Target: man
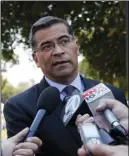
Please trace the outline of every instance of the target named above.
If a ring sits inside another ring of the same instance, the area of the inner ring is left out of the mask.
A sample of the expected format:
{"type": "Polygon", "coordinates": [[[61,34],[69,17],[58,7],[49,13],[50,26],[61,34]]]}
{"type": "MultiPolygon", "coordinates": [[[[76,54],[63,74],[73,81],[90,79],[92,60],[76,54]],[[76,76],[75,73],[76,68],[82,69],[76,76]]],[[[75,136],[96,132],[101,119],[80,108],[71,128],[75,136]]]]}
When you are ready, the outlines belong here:
{"type": "MultiPolygon", "coordinates": [[[[42,91],[49,86],[54,86],[59,89],[61,98],[60,103],[56,110],[49,116],[44,120],[40,126],[37,136],[41,138],[44,144],[43,145],[40,152],[36,156],[47,155],[76,156],[78,148],[81,147],[82,143],[78,132],[77,131],[75,124],[69,124],[66,128],[63,124],[60,119],[61,111],[64,106],[63,100],[68,95],[65,89],[65,87],[69,85],[74,86],[78,91],[82,92],[94,86],[100,82],[94,80],[86,79],[78,73],[78,59],[79,49],[78,42],[75,37],[72,29],[67,22],[62,19],[56,17],[48,16],[40,19],[32,26],[30,33],[30,42],[33,52],[33,58],[38,67],[40,67],[45,76],[44,77],[39,84],[37,84],[31,88],[24,92],[8,100],[8,101],[5,105],[4,111],[5,117],[7,123],[7,127],[8,137],[13,136],[26,126],[29,127],[31,124],[36,114],[36,104],[39,96],[42,91]]],[[[110,85],[107,85],[112,91],[116,99],[126,104],[126,100],[121,90],[110,85]]],[[[78,111],[82,115],[86,113],[92,115],[89,109],[84,103],[78,111]]]]}
{"type": "MultiPolygon", "coordinates": [[[[83,145],[78,151],[78,155],[80,156],[84,156],[88,155],[88,153],[87,151],[89,151],[95,156],[120,156],[125,155],[123,156],[128,156],[128,146],[126,145],[122,145],[112,146],[101,144],[102,145],[92,144],[87,144],[86,149],[85,151],[85,149],[83,145]]],[[[110,99],[103,99],[102,101],[101,99],[101,104],[98,106],[96,110],[97,112],[101,112],[107,108],[111,110],[118,119],[119,120],[121,125],[125,128],[125,129],[129,134],[128,123],[128,116],[129,118],[128,112],[128,108],[120,102],[116,100],[110,99]]],[[[78,115],[78,116],[76,120],[76,125],[78,126],[80,124],[90,122],[94,122],[94,118],[89,116],[88,114],[82,115],[84,116],[78,115]]]]}
{"type": "Polygon", "coordinates": [[[28,128],[26,128],[14,136],[3,142],[2,143],[1,154],[2,152],[1,156],[34,156],[35,153],[42,144],[41,140],[40,139],[36,137],[32,137],[27,139],[26,142],[22,142],[24,143],[20,142],[25,138],[26,134],[27,136],[28,128]]]}

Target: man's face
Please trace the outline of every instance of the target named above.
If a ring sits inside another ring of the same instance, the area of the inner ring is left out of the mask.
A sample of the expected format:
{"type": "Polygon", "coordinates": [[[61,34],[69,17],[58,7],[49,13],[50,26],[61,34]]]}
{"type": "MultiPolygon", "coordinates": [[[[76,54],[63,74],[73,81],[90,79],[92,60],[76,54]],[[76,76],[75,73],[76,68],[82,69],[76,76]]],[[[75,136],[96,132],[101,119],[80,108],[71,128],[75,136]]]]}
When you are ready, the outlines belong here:
{"type": "Polygon", "coordinates": [[[40,67],[45,75],[50,79],[58,82],[69,79],[73,80],[76,77],[78,68],[78,48],[77,41],[74,39],[72,37],[68,32],[67,27],[63,24],[55,24],[48,28],[39,30],[35,33],[34,38],[37,44],[37,50],[33,57],[38,67],[40,67]]]}

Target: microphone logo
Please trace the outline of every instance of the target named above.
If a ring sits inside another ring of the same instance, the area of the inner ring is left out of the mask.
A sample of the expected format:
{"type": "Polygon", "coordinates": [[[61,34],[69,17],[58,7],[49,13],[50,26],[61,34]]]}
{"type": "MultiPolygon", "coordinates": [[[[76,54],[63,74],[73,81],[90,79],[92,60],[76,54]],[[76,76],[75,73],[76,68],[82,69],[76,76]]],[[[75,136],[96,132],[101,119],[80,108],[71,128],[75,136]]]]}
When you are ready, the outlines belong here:
{"type": "Polygon", "coordinates": [[[83,96],[83,100],[84,98],[87,103],[88,103],[97,99],[105,94],[110,92],[110,89],[103,84],[101,83],[92,88],[83,93],[82,98],[83,96]]]}
{"type": "Polygon", "coordinates": [[[77,94],[75,95],[73,95],[69,100],[68,98],[68,102],[66,104],[65,109],[65,113],[63,118],[63,122],[65,123],[71,118],[78,108],[80,106],[81,102],[80,96],[77,94]]]}

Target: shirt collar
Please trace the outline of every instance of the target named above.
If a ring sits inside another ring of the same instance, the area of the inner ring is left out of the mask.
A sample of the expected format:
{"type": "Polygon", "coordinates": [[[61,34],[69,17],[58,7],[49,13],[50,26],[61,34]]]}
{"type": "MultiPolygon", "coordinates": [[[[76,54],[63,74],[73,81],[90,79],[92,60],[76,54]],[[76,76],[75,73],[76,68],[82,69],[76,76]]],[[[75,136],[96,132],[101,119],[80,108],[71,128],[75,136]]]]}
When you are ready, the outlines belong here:
{"type": "MultiPolygon", "coordinates": [[[[81,92],[83,92],[84,87],[83,87],[79,73],[76,78],[75,78],[71,84],[68,84],[74,86],[75,87],[81,92]]],[[[45,78],[49,85],[54,87],[58,88],[58,89],[61,93],[62,91],[67,85],[61,84],[53,81],[49,79],[45,76],[45,78]]]]}

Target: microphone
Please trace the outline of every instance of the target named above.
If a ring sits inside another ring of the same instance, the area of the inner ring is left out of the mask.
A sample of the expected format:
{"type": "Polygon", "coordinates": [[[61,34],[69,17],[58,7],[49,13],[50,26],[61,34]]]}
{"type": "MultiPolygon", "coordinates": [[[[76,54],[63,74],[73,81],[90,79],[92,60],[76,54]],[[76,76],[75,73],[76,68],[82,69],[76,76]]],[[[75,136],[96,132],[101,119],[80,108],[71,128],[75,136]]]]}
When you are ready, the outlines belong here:
{"type": "Polygon", "coordinates": [[[117,143],[111,136],[108,132],[109,131],[107,131],[103,128],[99,128],[99,133],[104,144],[111,145],[116,145],[117,143]]]}
{"type": "Polygon", "coordinates": [[[62,122],[63,122],[65,126],[67,126],[78,109],[82,103],[83,102],[82,95],[78,92],[76,92],[75,95],[72,96],[68,98],[67,99],[66,103],[61,113],[61,117],[60,117],[62,122]]]}
{"type": "MultiPolygon", "coordinates": [[[[95,143],[101,143],[103,142],[105,144],[115,144],[115,142],[113,138],[111,137],[107,131],[103,129],[98,127],[95,123],[91,123],[89,124],[85,123],[87,124],[80,126],[82,127],[78,127],[79,132],[82,140],[85,145],[87,141],[90,140],[94,142],[96,141],[94,140],[98,141],[95,143]]],[[[85,99],[86,98],[88,98],[85,96],[90,94],[86,92],[85,92],[81,94],[81,93],[77,92],[79,93],[76,93],[76,94],[72,96],[67,99],[66,104],[63,109],[61,116],[61,119],[65,126],[67,126],[70,122],[75,114],[82,104],[85,99]]],[[[92,93],[91,90],[90,93],[92,93]]],[[[95,111],[96,113],[96,110],[95,111]]]]}
{"type": "MultiPolygon", "coordinates": [[[[87,149],[87,145],[88,143],[93,144],[102,144],[103,142],[99,133],[99,129],[95,123],[91,122],[92,123],[84,122],[80,124],[77,126],[77,127],[82,141],[84,146],[85,150],[89,150],[87,149]]],[[[88,151],[88,156],[92,156],[92,153],[88,151]]]]}
{"type": "Polygon", "coordinates": [[[83,95],[82,95],[89,107],[94,117],[96,117],[96,121],[98,121],[101,127],[101,124],[104,124],[103,128],[104,127],[108,130],[109,130],[108,126],[113,129],[117,129],[115,130],[118,131],[117,135],[120,134],[118,135],[126,137],[128,135],[126,131],[121,125],[119,121],[116,117],[112,112],[110,109],[105,109],[102,114],[96,112],[96,108],[99,104],[100,103],[100,99],[106,99],[104,98],[114,99],[114,97],[111,90],[105,85],[102,83],[99,84],[95,86],[83,93],[83,95]],[[103,118],[103,114],[104,116],[106,118],[103,118]]]}
{"type": "MultiPolygon", "coordinates": [[[[88,150],[87,147],[87,145],[88,143],[93,144],[103,144],[116,145],[116,142],[115,141],[109,134],[105,129],[99,128],[94,122],[88,123],[90,122],[84,122],[80,124],[77,127],[82,141],[85,149],[88,150]]],[[[92,156],[93,155],[92,153],[88,151],[88,156],[92,156]]]]}
{"type": "Polygon", "coordinates": [[[38,111],[34,119],[33,123],[32,123],[28,133],[25,139],[26,142],[27,138],[34,136],[37,130],[40,123],[41,123],[42,119],[44,119],[46,115],[50,115],[56,108],[57,106],[60,102],[60,94],[58,89],[54,87],[50,87],[52,86],[49,87],[44,90],[43,90],[38,99],[37,104],[37,109],[38,111]]]}

